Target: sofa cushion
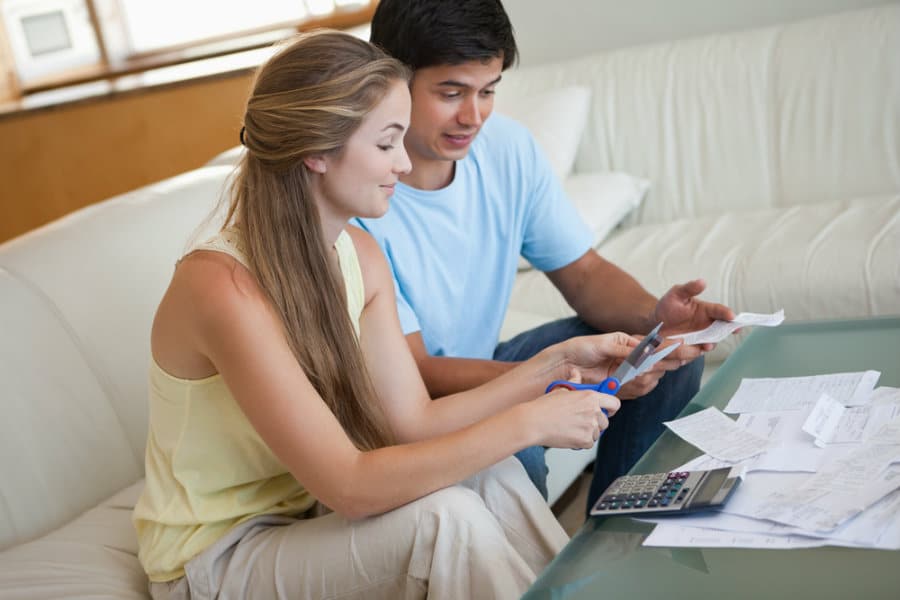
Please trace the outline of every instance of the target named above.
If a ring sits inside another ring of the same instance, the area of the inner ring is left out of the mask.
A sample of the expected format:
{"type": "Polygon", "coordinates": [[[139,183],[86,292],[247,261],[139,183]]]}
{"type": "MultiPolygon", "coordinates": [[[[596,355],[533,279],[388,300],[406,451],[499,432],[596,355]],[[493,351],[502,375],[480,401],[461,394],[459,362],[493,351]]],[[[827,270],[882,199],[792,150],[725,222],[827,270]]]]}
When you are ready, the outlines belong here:
{"type": "Polygon", "coordinates": [[[558,63],[511,70],[504,74],[503,96],[527,96],[548,88],[584,85],[592,87],[591,108],[575,163],[574,172],[617,170],[640,174],[653,181],[653,188],[635,216],[635,222],[648,223],[803,203],[833,202],[848,198],[887,194],[900,189],[897,150],[900,146],[900,84],[900,4],[891,4],[747,31],[619,49],[558,63]]]}
{"type": "MultiPolygon", "coordinates": [[[[649,188],[649,182],[641,178],[618,172],[572,174],[563,182],[566,195],[572,203],[585,223],[594,234],[593,245],[603,242],[643,200],[649,188]]],[[[531,264],[523,257],[519,257],[518,271],[532,269],[531,264]]]]}
{"type": "Polygon", "coordinates": [[[497,94],[496,110],[518,121],[527,127],[546,156],[555,175],[561,180],[565,179],[572,171],[576,155],[588,116],[590,89],[585,86],[569,86],[547,89],[540,93],[518,96],[505,95],[501,92],[497,94]]]}
{"type": "MultiPolygon", "coordinates": [[[[632,227],[614,235],[598,249],[601,255],[628,271],[652,293],[661,295],[673,284],[704,276],[708,286],[702,298],[725,303],[736,311],[773,312],[784,307],[787,320],[835,319],[898,314],[900,303],[900,194],[747,212],[632,227]]],[[[542,315],[549,319],[572,315],[573,311],[542,273],[532,272],[520,274],[514,286],[511,316],[542,315]]],[[[721,361],[739,342],[741,334],[722,342],[709,358],[711,362],[721,361]]],[[[503,330],[507,335],[515,332],[512,326],[503,330]]]]}
{"type": "Polygon", "coordinates": [[[84,353],[80,343],[51,300],[26,280],[0,267],[0,296],[3,308],[0,314],[0,395],[3,403],[3,417],[0,421],[0,471],[2,478],[0,497],[0,549],[34,537],[62,524],[140,476],[142,463],[131,447],[113,405],[101,374],[84,353]]]}
{"type": "Polygon", "coordinates": [[[150,328],[156,307],[191,236],[223,192],[230,167],[210,167],[178,176],[84,209],[0,246],[0,292],[4,309],[0,315],[0,367],[5,415],[0,427],[0,470],[4,478],[0,503],[0,548],[46,533],[142,476],[147,423],[147,376],[150,328]]]}
{"type": "Polygon", "coordinates": [[[147,368],[149,364],[149,333],[154,313],[173,273],[176,260],[184,253],[193,234],[224,192],[230,167],[222,166],[198,169],[88,207],[0,246],[0,267],[14,274],[48,300],[71,332],[78,346],[104,386],[131,443],[134,455],[142,462],[147,428],[146,412],[147,368]]]}
{"type": "Polygon", "coordinates": [[[109,498],[62,527],[38,539],[17,546],[0,553],[0,597],[21,599],[72,598],[88,598],[144,599],[149,597],[147,578],[137,558],[137,539],[131,521],[132,510],[143,486],[143,481],[139,481],[109,498]]]}
{"type": "Polygon", "coordinates": [[[650,181],[621,172],[589,173],[574,174],[567,178],[564,185],[566,193],[582,218],[594,234],[594,246],[602,243],[620,224],[631,212],[640,206],[650,186],[650,181]]]}

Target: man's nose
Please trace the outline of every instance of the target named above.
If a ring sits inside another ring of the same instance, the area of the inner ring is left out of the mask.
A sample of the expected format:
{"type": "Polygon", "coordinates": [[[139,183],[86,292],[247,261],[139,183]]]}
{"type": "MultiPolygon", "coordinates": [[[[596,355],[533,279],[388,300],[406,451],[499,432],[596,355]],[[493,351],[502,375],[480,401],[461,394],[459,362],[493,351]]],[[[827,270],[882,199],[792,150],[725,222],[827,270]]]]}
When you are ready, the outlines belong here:
{"type": "Polygon", "coordinates": [[[466,100],[460,108],[458,115],[458,120],[460,124],[470,126],[479,126],[482,124],[482,120],[479,102],[477,95],[466,100]]]}

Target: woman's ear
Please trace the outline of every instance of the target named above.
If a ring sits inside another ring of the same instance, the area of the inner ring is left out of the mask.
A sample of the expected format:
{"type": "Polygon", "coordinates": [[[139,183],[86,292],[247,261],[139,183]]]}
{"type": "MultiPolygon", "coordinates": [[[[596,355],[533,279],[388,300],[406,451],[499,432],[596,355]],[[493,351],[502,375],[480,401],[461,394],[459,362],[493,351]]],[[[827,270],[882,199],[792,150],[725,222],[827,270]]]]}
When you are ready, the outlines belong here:
{"type": "Polygon", "coordinates": [[[316,173],[323,174],[327,171],[327,167],[326,162],[323,156],[313,156],[304,158],[303,161],[307,168],[316,173]]]}

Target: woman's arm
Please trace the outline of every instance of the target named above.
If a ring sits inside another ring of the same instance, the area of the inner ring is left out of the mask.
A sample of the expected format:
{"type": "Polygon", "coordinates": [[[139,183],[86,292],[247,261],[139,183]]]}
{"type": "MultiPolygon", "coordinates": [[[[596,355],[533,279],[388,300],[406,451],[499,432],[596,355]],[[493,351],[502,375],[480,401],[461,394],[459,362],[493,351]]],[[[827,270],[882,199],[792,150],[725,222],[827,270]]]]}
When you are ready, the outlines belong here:
{"type": "Polygon", "coordinates": [[[458,430],[524,402],[540,397],[551,381],[578,376],[588,381],[598,381],[606,377],[638,341],[623,334],[583,337],[548,348],[529,360],[476,388],[432,401],[424,385],[419,370],[400,327],[396,310],[393,284],[387,263],[375,241],[366,233],[350,227],[363,270],[366,289],[366,304],[361,322],[361,344],[375,386],[394,431],[402,441],[419,440],[458,430]]]}
{"type": "MultiPolygon", "coordinates": [[[[186,340],[220,373],[251,424],[292,474],[316,497],[342,515],[353,518],[381,513],[464,479],[527,446],[538,444],[589,448],[598,431],[608,424],[599,407],[617,409],[616,399],[591,392],[558,392],[432,439],[365,452],[358,451],[314,389],[286,343],[281,324],[250,273],[241,266],[221,260],[199,260],[186,259],[179,268],[176,285],[189,290],[176,294],[179,309],[169,312],[188,316],[178,323],[186,340]]],[[[412,365],[412,379],[405,382],[412,396],[424,403],[423,385],[412,365]]],[[[402,409],[404,402],[388,402],[388,407],[402,409]]]]}

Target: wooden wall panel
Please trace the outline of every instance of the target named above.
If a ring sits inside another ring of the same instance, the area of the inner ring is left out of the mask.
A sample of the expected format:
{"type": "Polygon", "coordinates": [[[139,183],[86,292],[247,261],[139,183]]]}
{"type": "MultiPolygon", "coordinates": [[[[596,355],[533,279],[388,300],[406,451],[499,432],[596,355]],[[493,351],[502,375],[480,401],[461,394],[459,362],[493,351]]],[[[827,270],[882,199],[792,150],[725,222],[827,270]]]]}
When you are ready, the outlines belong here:
{"type": "Polygon", "coordinates": [[[18,98],[20,90],[11,48],[6,36],[2,34],[5,26],[2,15],[0,15],[0,102],[6,101],[18,98]]]}
{"type": "Polygon", "coordinates": [[[0,243],[79,208],[202,165],[216,154],[238,144],[238,133],[244,104],[251,82],[251,73],[184,83],[169,87],[100,99],[0,119],[0,243]]]}

